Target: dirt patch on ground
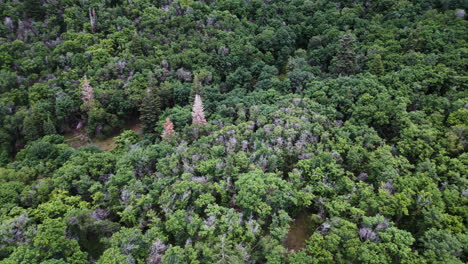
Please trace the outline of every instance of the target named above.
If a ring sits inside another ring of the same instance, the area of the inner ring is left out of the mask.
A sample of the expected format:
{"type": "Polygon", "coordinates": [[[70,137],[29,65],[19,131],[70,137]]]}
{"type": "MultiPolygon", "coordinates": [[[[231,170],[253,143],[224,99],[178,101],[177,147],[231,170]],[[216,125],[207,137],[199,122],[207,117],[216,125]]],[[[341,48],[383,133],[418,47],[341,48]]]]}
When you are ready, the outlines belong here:
{"type": "Polygon", "coordinates": [[[143,133],[142,132],[141,123],[137,118],[126,121],[123,129],[115,131],[112,135],[107,138],[103,139],[93,138],[89,138],[86,133],[86,127],[83,127],[77,130],[72,131],[64,134],[64,141],[72,147],[77,148],[84,146],[88,146],[92,145],[97,147],[102,150],[106,151],[111,150],[115,147],[115,143],[114,138],[120,135],[122,131],[127,130],[131,130],[139,134],[143,133]]]}
{"type": "Polygon", "coordinates": [[[64,141],[69,145],[75,148],[77,148],[83,146],[90,145],[92,142],[90,138],[86,135],[86,132],[84,128],[83,128],[69,132],[64,133],[64,141]]]}
{"type": "Polygon", "coordinates": [[[141,121],[137,118],[135,118],[131,120],[127,120],[124,127],[124,130],[131,130],[137,133],[137,134],[141,134],[142,132],[142,125],[141,121]]]}
{"type": "Polygon", "coordinates": [[[284,246],[290,251],[296,251],[296,252],[305,247],[306,243],[306,239],[307,241],[313,233],[313,225],[310,213],[303,212],[298,215],[294,221],[290,226],[290,229],[284,242],[284,246]]]}

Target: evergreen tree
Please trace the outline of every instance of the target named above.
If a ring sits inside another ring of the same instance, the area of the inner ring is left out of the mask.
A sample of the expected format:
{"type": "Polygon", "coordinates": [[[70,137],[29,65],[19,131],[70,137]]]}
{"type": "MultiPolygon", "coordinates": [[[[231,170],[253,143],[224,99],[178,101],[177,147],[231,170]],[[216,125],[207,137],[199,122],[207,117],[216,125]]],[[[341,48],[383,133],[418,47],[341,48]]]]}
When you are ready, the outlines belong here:
{"type": "Polygon", "coordinates": [[[338,75],[351,75],[356,73],[357,69],[356,55],[354,48],[355,37],[350,33],[343,35],[340,40],[338,51],[335,57],[333,58],[331,68],[332,66],[332,72],[338,75]]]}
{"type": "Polygon", "coordinates": [[[193,81],[192,88],[190,94],[190,101],[194,101],[196,95],[204,96],[204,89],[200,79],[200,75],[196,74],[193,81]]]}
{"type": "Polygon", "coordinates": [[[40,138],[43,134],[43,126],[42,115],[36,111],[34,110],[29,114],[31,115],[26,116],[23,122],[23,132],[27,140],[30,141],[40,138]]]}
{"type": "Polygon", "coordinates": [[[164,130],[162,135],[160,136],[164,139],[175,133],[174,128],[174,126],[169,117],[167,119],[166,117],[166,122],[163,124],[164,130]]]}
{"type": "Polygon", "coordinates": [[[44,135],[49,135],[56,134],[57,132],[55,128],[55,126],[53,122],[50,118],[50,116],[48,116],[46,120],[43,123],[43,131],[44,135]]]}
{"type": "Polygon", "coordinates": [[[205,115],[201,97],[199,96],[201,95],[196,94],[195,97],[192,113],[192,124],[197,125],[201,125],[206,123],[205,115]]]}
{"type": "Polygon", "coordinates": [[[154,132],[154,127],[158,120],[161,112],[161,103],[162,105],[161,99],[159,95],[158,90],[154,84],[153,78],[150,78],[149,85],[146,92],[146,96],[143,99],[140,108],[140,119],[142,123],[142,128],[144,133],[150,133],[154,132]]]}
{"type": "Polygon", "coordinates": [[[378,54],[373,54],[371,55],[370,55],[368,60],[367,62],[367,66],[370,72],[376,75],[383,75],[384,73],[384,68],[382,60],[380,55],[378,54]]]}
{"type": "Polygon", "coordinates": [[[24,4],[24,11],[26,14],[26,16],[36,19],[41,19],[44,17],[45,13],[40,0],[25,0],[23,4],[24,4]]]}
{"type": "Polygon", "coordinates": [[[86,75],[84,75],[81,89],[82,99],[84,103],[84,109],[88,112],[91,107],[91,103],[94,99],[94,88],[90,86],[89,82],[86,75]]]}
{"type": "Polygon", "coordinates": [[[136,56],[140,56],[143,55],[143,49],[142,42],[141,38],[137,32],[136,31],[133,35],[133,37],[129,44],[129,46],[130,52],[136,56]]]}

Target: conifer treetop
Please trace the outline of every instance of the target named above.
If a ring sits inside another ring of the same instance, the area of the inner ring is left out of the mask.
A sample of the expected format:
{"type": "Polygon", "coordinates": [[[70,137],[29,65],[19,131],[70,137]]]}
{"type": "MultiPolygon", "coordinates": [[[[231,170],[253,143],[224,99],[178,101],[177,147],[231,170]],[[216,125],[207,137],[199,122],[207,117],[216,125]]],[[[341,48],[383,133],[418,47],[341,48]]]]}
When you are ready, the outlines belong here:
{"type": "Polygon", "coordinates": [[[168,137],[169,136],[174,134],[175,133],[174,128],[174,126],[169,117],[167,117],[166,120],[167,121],[163,124],[164,130],[161,136],[163,139],[168,137]]]}
{"type": "Polygon", "coordinates": [[[192,124],[198,125],[202,125],[207,123],[205,117],[203,104],[200,95],[196,94],[195,97],[192,113],[192,124]]]}
{"type": "Polygon", "coordinates": [[[81,93],[82,95],[82,99],[86,106],[89,107],[91,103],[94,99],[94,88],[90,86],[89,82],[87,78],[86,73],[83,77],[81,93]]]}

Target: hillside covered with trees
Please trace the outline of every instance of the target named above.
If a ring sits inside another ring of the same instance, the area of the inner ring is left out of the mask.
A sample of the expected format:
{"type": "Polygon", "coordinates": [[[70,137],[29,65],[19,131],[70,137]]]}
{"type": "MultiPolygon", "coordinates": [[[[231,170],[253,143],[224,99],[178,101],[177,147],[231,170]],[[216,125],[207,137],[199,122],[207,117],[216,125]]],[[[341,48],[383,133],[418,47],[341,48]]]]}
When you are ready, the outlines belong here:
{"type": "Polygon", "coordinates": [[[0,0],[0,264],[25,264],[290,263],[443,263],[468,263],[468,153],[468,75],[468,29],[465,0],[169,0],[0,0]],[[111,148],[104,150],[92,142],[111,138],[111,148]],[[141,129],[127,130],[129,122],[141,124],[141,129]],[[72,144],[70,138],[81,143],[72,144]]]}

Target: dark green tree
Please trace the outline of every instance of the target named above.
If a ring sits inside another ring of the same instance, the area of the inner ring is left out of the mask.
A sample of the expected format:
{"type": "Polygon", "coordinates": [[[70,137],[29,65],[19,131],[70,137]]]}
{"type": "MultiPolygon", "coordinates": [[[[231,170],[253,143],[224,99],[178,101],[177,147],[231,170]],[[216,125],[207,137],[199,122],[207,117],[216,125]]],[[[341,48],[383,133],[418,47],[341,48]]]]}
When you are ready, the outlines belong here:
{"type": "Polygon", "coordinates": [[[40,19],[44,17],[45,13],[41,1],[35,0],[27,0],[23,2],[24,7],[24,11],[26,14],[26,16],[31,17],[35,19],[40,19]]]}
{"type": "Polygon", "coordinates": [[[382,59],[380,54],[372,54],[368,56],[367,65],[368,70],[372,73],[376,75],[383,75],[385,70],[383,64],[382,59]]]}
{"type": "Polygon", "coordinates": [[[354,35],[350,33],[346,33],[341,37],[336,55],[332,60],[331,65],[331,71],[338,75],[351,75],[357,73],[357,62],[356,55],[354,47],[355,39],[354,35]]]}
{"type": "Polygon", "coordinates": [[[146,91],[146,95],[144,97],[140,106],[140,119],[142,122],[143,133],[153,133],[158,120],[161,113],[162,101],[159,94],[158,89],[155,84],[153,78],[151,77],[148,83],[148,87],[146,91]]]}
{"type": "Polygon", "coordinates": [[[47,117],[43,124],[43,131],[44,135],[49,135],[56,134],[57,132],[55,128],[55,126],[53,122],[50,117],[47,117]]]}

